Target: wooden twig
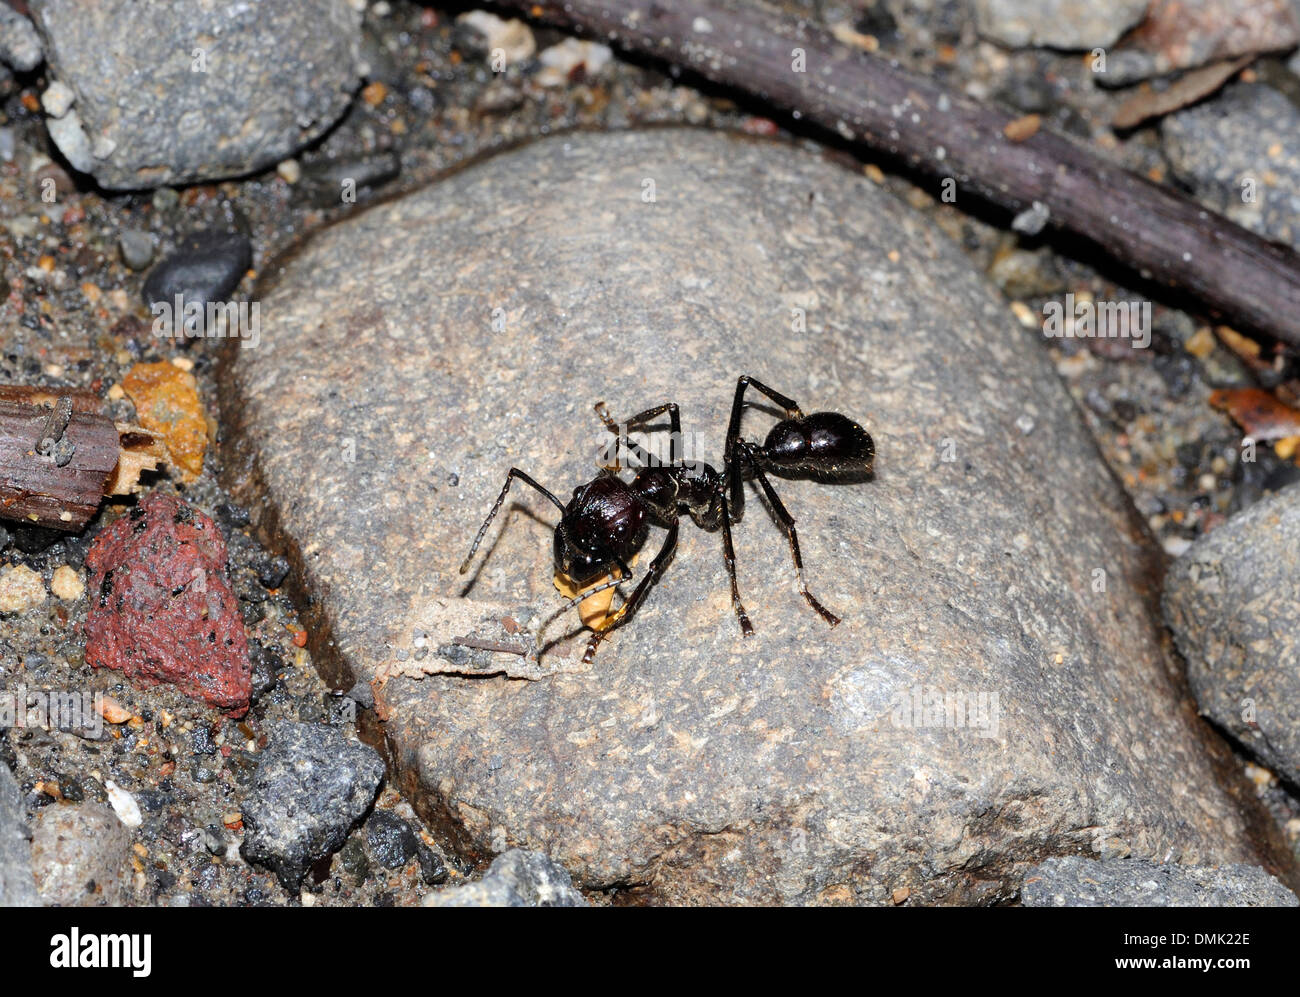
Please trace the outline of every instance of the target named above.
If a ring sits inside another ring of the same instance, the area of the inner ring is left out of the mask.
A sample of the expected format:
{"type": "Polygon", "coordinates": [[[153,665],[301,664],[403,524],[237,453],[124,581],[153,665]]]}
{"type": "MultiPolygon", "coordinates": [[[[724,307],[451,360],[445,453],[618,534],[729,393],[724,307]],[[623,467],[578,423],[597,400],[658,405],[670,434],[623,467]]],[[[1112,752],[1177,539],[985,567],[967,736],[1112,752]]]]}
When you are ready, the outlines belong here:
{"type": "Polygon", "coordinates": [[[49,390],[8,386],[0,394],[0,518],[79,533],[96,512],[105,494],[124,494],[135,489],[142,471],[155,469],[162,458],[162,451],[151,435],[138,427],[117,424],[95,410],[96,401],[76,392],[57,394],[49,390]]]}
{"type": "Polygon", "coordinates": [[[873,149],[885,151],[924,172],[956,180],[959,189],[1018,213],[1041,203],[1050,213],[1048,224],[1088,239],[1144,277],[1184,290],[1233,321],[1300,347],[1300,256],[1291,248],[1267,241],[1183,196],[1113,164],[1045,127],[1019,142],[1003,134],[1013,117],[902,68],[889,60],[845,47],[820,28],[737,3],[699,0],[498,0],[498,6],[687,70],[714,83],[741,90],[873,149]]]}

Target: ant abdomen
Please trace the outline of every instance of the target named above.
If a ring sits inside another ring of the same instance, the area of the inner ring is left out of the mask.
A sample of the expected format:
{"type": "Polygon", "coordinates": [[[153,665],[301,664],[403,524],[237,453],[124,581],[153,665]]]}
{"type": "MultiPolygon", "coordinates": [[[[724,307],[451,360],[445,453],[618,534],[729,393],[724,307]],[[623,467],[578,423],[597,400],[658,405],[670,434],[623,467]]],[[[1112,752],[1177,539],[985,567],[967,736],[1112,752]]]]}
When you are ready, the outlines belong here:
{"type": "Polygon", "coordinates": [[[870,434],[857,423],[841,414],[832,412],[819,412],[779,422],[770,431],[760,452],[762,464],[775,473],[787,475],[805,474],[832,481],[851,480],[869,476],[872,472],[875,453],[874,442],[870,434]]]}

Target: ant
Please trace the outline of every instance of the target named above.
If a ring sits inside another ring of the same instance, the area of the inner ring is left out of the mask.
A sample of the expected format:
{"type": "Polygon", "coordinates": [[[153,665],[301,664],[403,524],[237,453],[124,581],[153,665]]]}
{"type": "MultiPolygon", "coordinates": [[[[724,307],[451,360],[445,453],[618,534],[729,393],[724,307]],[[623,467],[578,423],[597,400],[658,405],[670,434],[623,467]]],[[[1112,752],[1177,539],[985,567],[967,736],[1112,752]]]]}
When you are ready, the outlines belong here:
{"type": "Polygon", "coordinates": [[[596,403],[595,412],[619,441],[615,446],[616,469],[619,442],[642,463],[630,483],[607,467],[592,481],[575,488],[567,505],[526,473],[513,466],[496,501],[479,530],[459,572],[464,575],[516,477],[537,490],[561,511],[554,535],[555,571],[579,593],[564,609],[633,577],[629,563],[647,540],[650,524],[666,529],[666,538],[646,573],[622,607],[593,632],[582,661],[590,664],[601,641],[635,615],[675,552],[683,512],[703,531],[721,530],[733,608],[744,637],[755,632],[739,597],[731,525],[744,515],[744,480],[756,480],[787,534],[800,591],[811,608],[833,627],[841,620],[818,601],[807,587],[794,521],[767,477],[808,478],[830,483],[852,483],[868,480],[873,472],[875,445],[867,431],[844,415],[831,412],[803,413],[795,401],[745,374],[738,379],[726,439],[722,471],[702,461],[686,461],[677,453],[682,436],[678,404],[664,403],[633,416],[622,427],[610,417],[603,402],[596,403]],[[762,445],[741,438],[745,392],[751,386],[783,410],[786,417],[773,426],[762,445]],[[667,414],[670,428],[669,460],[665,464],[621,432],[667,414]]]}

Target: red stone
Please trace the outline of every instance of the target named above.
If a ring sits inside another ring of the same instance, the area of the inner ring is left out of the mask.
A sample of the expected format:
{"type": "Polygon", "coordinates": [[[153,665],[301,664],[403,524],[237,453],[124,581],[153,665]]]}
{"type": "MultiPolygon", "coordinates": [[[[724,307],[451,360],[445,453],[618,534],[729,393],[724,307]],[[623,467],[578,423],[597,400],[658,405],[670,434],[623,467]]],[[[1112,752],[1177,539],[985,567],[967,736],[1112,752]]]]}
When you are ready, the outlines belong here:
{"type": "Polygon", "coordinates": [[[171,683],[189,697],[206,702],[233,717],[243,716],[249,706],[252,667],[238,605],[226,579],[227,552],[223,538],[211,519],[179,499],[155,492],[98,536],[86,559],[90,572],[86,659],[92,666],[118,669],[137,684],[171,683]]]}

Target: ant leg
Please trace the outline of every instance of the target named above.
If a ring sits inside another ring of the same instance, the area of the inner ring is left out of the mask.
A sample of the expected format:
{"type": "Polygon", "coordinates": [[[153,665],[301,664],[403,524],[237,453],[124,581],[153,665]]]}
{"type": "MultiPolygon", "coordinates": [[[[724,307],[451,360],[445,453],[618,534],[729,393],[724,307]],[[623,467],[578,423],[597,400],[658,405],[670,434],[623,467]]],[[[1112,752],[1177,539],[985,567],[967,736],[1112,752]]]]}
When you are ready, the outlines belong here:
{"type": "Polygon", "coordinates": [[[517,477],[543,494],[563,513],[565,508],[563,503],[553,494],[527,474],[513,466],[509,471],[504,485],[496,501],[479,530],[469,552],[458,570],[460,574],[466,573],[475,554],[481,543],[486,532],[502,505],[510,488],[512,481],[517,477]]]}
{"type": "Polygon", "coordinates": [[[583,663],[588,664],[593,660],[598,646],[612,631],[625,624],[632,618],[671,559],[676,549],[678,536],[678,523],[675,518],[670,524],[664,543],[644,577],[638,584],[631,597],[619,610],[608,624],[600,630],[593,633],[583,657],[583,663]]]}
{"type": "Polygon", "coordinates": [[[625,439],[620,430],[624,427],[630,427],[642,424],[667,412],[670,418],[670,445],[668,466],[677,466],[680,459],[678,452],[682,434],[679,407],[677,403],[665,403],[637,414],[620,425],[609,414],[604,401],[595,403],[594,409],[608,430],[627,445],[628,449],[634,452],[638,460],[642,461],[643,466],[650,466],[658,461],[637,444],[625,439]]]}
{"type": "Polygon", "coordinates": [[[736,570],[734,548],[730,524],[730,515],[727,505],[727,500],[724,491],[722,499],[721,519],[724,547],[724,559],[729,577],[732,604],[744,637],[753,636],[754,629],[740,600],[736,570]]]}
{"type": "Polygon", "coordinates": [[[795,528],[795,521],[782,502],[760,466],[755,462],[751,462],[756,476],[778,518],[787,531],[792,558],[795,567],[800,590],[810,607],[825,619],[832,627],[841,622],[840,618],[824,607],[810,592],[805,581],[801,554],[795,528]]]}
{"type": "Polygon", "coordinates": [[[803,414],[794,400],[777,392],[748,375],[742,375],[738,379],[725,441],[724,466],[728,481],[731,509],[735,521],[740,521],[744,508],[744,495],[740,462],[735,459],[742,442],[740,434],[746,388],[751,386],[766,396],[785,411],[787,418],[801,418],[803,414]]]}

